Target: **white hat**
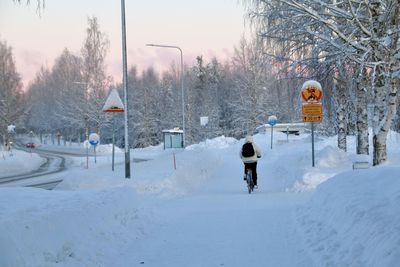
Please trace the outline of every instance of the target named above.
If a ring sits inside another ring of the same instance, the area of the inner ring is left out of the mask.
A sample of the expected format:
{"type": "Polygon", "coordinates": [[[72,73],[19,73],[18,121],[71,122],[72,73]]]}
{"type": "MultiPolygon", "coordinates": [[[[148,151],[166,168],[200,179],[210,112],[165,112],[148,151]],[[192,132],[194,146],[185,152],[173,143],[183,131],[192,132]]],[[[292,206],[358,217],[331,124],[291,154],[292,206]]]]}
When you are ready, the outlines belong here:
{"type": "Polygon", "coordinates": [[[253,137],[251,135],[247,135],[245,139],[245,142],[248,143],[253,143],[253,137]]]}

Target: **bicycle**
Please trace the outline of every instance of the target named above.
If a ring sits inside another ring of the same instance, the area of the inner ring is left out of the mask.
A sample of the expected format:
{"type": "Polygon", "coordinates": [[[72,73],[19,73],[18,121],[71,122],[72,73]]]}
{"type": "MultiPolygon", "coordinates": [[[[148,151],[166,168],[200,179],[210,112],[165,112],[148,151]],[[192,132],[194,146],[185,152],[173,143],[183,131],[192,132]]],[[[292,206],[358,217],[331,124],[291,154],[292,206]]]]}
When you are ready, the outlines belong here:
{"type": "Polygon", "coordinates": [[[253,169],[250,168],[246,169],[246,178],[248,190],[248,192],[250,195],[252,191],[253,192],[255,184],[254,186],[254,183],[252,174],[252,170],[253,169]]]}

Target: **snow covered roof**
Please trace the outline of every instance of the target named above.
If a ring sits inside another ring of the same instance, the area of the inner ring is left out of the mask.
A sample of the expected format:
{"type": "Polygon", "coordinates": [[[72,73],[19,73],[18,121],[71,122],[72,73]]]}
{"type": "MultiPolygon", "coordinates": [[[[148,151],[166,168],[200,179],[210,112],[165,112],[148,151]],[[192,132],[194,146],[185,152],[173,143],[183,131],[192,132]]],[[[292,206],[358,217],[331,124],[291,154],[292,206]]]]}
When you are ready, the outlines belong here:
{"type": "Polygon", "coordinates": [[[175,129],[166,130],[162,130],[163,133],[172,133],[174,134],[179,133],[183,134],[183,130],[181,130],[178,128],[173,128],[175,129]]]}

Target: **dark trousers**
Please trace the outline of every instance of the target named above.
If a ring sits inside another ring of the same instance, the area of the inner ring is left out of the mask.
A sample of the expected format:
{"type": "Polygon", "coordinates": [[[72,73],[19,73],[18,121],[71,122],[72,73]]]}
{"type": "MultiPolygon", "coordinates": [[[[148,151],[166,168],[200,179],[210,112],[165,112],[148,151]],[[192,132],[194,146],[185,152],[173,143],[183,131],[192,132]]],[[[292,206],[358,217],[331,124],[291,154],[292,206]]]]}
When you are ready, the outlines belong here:
{"type": "Polygon", "coordinates": [[[257,162],[253,162],[255,163],[244,163],[244,173],[247,174],[247,169],[251,168],[250,169],[252,170],[252,174],[253,180],[255,185],[257,185],[257,162]]]}

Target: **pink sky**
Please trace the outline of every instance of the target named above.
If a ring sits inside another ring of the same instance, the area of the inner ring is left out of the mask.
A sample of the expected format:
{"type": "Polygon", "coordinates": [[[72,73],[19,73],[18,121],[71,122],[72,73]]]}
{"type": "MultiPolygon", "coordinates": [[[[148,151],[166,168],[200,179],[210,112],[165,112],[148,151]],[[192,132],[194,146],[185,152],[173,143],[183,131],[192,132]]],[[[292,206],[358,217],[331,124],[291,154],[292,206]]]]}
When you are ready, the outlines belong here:
{"type": "MultiPolygon", "coordinates": [[[[180,62],[179,51],[174,49],[146,47],[147,43],[174,45],[179,46],[183,50],[185,63],[192,65],[195,61],[195,56],[202,55],[206,59],[216,56],[222,60],[228,59],[244,33],[244,8],[235,0],[157,0],[135,1],[125,0],[126,4],[128,66],[135,65],[141,70],[153,65],[159,71],[163,71],[169,67],[172,61],[180,62]]],[[[52,67],[55,58],[60,55],[65,47],[71,51],[78,54],[85,38],[85,31],[88,16],[97,16],[100,28],[108,37],[110,41],[110,49],[106,61],[108,74],[113,75],[116,81],[121,81],[121,35],[120,0],[100,0],[46,0],[46,7],[40,16],[36,11],[35,1],[31,1],[31,6],[13,4],[12,0],[0,2],[0,39],[12,47],[18,70],[22,77],[25,85],[31,80],[42,65],[52,67]]]]}

